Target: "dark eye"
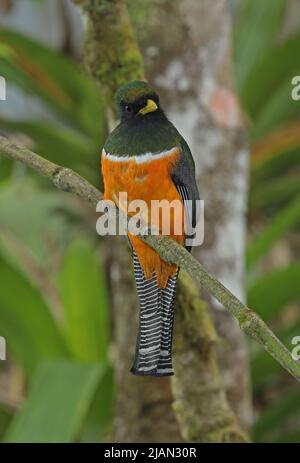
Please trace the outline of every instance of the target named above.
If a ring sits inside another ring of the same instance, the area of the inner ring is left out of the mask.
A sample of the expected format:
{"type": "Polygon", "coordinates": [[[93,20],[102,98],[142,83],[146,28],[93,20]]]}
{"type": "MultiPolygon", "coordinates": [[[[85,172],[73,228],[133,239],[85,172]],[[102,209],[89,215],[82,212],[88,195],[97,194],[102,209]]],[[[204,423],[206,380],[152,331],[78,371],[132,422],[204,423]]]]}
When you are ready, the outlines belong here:
{"type": "Polygon", "coordinates": [[[132,111],[132,110],[131,106],[127,105],[125,106],[125,110],[127,113],[131,113],[132,111]]]}

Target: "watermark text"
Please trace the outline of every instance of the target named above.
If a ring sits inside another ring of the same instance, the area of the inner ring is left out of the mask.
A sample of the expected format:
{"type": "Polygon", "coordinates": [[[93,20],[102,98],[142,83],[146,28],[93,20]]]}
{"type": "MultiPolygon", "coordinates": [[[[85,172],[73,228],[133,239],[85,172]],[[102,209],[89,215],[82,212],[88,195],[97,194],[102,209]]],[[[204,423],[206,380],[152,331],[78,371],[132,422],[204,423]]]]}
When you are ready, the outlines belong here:
{"type": "Polygon", "coordinates": [[[4,337],[0,336],[0,361],[5,361],[6,359],[6,342],[4,337]]]}
{"type": "Polygon", "coordinates": [[[292,79],[291,83],[293,87],[291,92],[291,96],[294,101],[299,101],[300,99],[300,76],[294,76],[292,79]]]}
{"type": "Polygon", "coordinates": [[[5,101],[6,99],[6,81],[4,77],[2,76],[0,76],[0,101],[5,101]]]}
{"type": "Polygon", "coordinates": [[[98,219],[96,225],[97,233],[101,236],[107,236],[126,235],[130,233],[137,236],[144,235],[185,236],[185,245],[190,247],[202,245],[204,240],[204,200],[186,200],[182,201],[177,199],[170,201],[166,199],[156,200],[151,200],[150,204],[142,199],[128,200],[126,192],[120,192],[114,201],[108,200],[102,200],[98,202],[96,209],[101,215],[98,219]],[[118,215],[116,204],[120,212],[118,215]]]}
{"type": "Polygon", "coordinates": [[[292,353],[291,353],[293,360],[298,361],[300,360],[300,336],[296,336],[292,339],[291,343],[296,346],[292,349],[292,353]]]}

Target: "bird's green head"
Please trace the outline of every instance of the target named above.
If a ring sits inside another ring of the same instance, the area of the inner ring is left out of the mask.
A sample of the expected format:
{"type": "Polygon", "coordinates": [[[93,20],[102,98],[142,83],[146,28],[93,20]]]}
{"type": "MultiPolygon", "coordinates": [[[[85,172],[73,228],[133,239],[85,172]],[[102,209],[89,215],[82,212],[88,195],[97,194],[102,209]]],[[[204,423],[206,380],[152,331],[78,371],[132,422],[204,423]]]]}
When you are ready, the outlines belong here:
{"type": "Polygon", "coordinates": [[[144,117],[158,110],[159,110],[159,98],[157,94],[146,81],[133,81],[117,89],[115,96],[115,100],[121,121],[132,119],[138,117],[144,117]]]}

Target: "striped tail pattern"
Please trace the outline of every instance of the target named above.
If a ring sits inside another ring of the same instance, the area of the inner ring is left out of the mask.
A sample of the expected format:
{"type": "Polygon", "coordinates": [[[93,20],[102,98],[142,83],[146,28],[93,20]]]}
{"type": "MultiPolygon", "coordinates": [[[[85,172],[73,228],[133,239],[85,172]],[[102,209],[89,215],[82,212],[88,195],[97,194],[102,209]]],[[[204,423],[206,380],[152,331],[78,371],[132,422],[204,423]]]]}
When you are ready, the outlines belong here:
{"type": "Polygon", "coordinates": [[[139,333],[137,341],[135,360],[131,372],[136,375],[167,376],[174,374],[172,364],[172,346],[173,324],[174,306],[176,290],[177,275],[169,278],[166,288],[159,288],[156,276],[146,280],[135,251],[133,255],[134,270],[138,294],[140,302],[140,310],[139,333]]]}

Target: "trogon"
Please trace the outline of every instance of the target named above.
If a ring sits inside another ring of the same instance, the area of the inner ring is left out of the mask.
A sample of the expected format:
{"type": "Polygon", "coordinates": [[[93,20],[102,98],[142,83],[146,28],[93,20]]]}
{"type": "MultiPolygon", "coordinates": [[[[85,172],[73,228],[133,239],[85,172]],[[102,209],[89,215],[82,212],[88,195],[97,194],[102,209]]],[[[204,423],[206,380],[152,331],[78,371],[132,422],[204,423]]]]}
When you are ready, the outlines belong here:
{"type": "MultiPolygon", "coordinates": [[[[199,195],[195,179],[194,162],[188,145],[161,108],[158,95],[145,81],[133,81],[119,88],[115,96],[120,122],[107,138],[102,153],[101,161],[104,184],[104,199],[114,201],[119,208],[118,198],[120,192],[127,192],[127,201],[142,200],[151,208],[151,200],[179,201],[184,212],[179,216],[181,220],[185,220],[190,228],[195,227],[197,219],[196,205],[199,195]]],[[[162,260],[157,252],[146,244],[138,236],[128,235],[132,252],[135,277],[140,306],[139,330],[134,363],[130,372],[136,375],[167,376],[173,374],[172,357],[173,316],[176,285],[179,270],[177,266],[162,260]]],[[[185,246],[188,232],[176,234],[175,223],[171,223],[169,236],[185,246]]],[[[168,220],[179,220],[173,209],[168,220]]],[[[159,221],[158,226],[160,232],[163,224],[159,221]]]]}

